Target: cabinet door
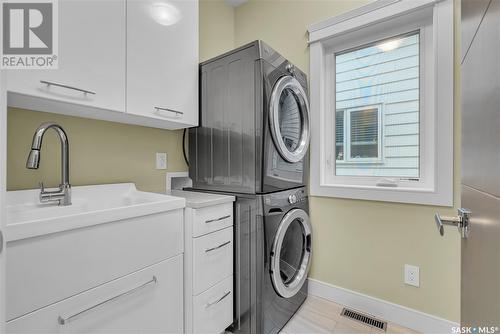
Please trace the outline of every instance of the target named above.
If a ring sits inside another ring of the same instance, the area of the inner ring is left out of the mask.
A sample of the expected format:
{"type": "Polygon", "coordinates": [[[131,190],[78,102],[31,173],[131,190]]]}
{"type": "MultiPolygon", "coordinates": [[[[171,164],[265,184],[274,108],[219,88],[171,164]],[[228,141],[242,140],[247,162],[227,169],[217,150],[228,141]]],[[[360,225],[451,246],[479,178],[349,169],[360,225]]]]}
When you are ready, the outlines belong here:
{"type": "Polygon", "coordinates": [[[172,128],[178,128],[198,125],[198,0],[176,0],[165,3],[154,0],[127,0],[127,112],[147,117],[151,117],[172,122],[172,128]]]}
{"type": "Polygon", "coordinates": [[[59,60],[59,67],[55,70],[8,70],[7,87],[9,91],[43,98],[101,108],[119,111],[125,111],[125,77],[126,7],[125,0],[106,0],[97,2],[85,0],[62,0],[58,2],[59,8],[59,51],[57,55],[59,60]],[[41,81],[68,86],[64,87],[42,83],[41,81]],[[87,94],[81,90],[89,90],[87,94]]]}
{"type": "Polygon", "coordinates": [[[115,333],[119,334],[154,333],[170,333],[174,334],[183,333],[183,254],[175,257],[69,298],[15,319],[7,323],[7,333],[81,333],[108,334],[115,333]]]}

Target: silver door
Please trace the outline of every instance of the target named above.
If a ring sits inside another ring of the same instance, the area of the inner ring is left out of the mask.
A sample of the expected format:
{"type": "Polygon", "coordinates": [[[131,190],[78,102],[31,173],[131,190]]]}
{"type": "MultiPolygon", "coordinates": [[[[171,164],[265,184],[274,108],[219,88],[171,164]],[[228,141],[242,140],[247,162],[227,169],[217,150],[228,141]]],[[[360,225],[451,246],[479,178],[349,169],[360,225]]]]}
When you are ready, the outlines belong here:
{"type": "Polygon", "coordinates": [[[500,327],[500,0],[462,0],[462,177],[462,206],[471,211],[468,238],[462,239],[461,308],[461,321],[463,326],[482,327],[500,327]]]}
{"type": "Polygon", "coordinates": [[[270,99],[270,104],[269,117],[271,134],[277,150],[284,160],[291,163],[296,163],[303,159],[308,149],[310,137],[309,120],[309,103],[305,92],[298,80],[291,76],[284,76],[277,81],[273,88],[270,99]]]}
{"type": "Polygon", "coordinates": [[[291,209],[284,217],[280,223],[273,242],[271,260],[271,277],[274,288],[279,295],[285,298],[289,298],[295,295],[305,283],[310,266],[311,258],[311,236],[312,230],[308,214],[303,209],[291,209]]]}

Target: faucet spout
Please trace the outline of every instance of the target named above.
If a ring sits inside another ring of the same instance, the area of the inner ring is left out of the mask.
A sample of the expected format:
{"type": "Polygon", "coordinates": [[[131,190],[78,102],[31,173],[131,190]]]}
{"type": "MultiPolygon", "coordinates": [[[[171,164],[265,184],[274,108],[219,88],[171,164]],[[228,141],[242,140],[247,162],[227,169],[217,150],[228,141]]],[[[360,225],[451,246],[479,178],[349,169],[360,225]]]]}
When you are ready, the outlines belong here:
{"type": "Polygon", "coordinates": [[[41,124],[36,130],[33,137],[31,149],[25,166],[29,169],[38,169],[40,164],[41,150],[43,138],[47,130],[52,129],[57,133],[60,140],[61,148],[61,183],[59,187],[59,191],[45,191],[42,187],[40,197],[41,202],[58,201],[60,205],[71,205],[71,188],[69,180],[69,141],[66,133],[60,125],[52,122],[47,122],[41,124]]]}

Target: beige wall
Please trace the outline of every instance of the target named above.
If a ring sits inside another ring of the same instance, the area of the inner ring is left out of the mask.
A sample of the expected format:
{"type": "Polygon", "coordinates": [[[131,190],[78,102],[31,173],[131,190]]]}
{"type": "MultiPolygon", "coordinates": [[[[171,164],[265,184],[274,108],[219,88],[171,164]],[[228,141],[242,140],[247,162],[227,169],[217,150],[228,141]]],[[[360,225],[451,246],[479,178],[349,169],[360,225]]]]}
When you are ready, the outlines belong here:
{"type": "MultiPolygon", "coordinates": [[[[139,189],[147,191],[165,191],[165,170],[155,170],[155,152],[168,152],[168,171],[183,171],[187,169],[182,154],[182,131],[170,131],[60,115],[10,108],[8,112],[8,149],[7,186],[8,190],[28,189],[37,187],[39,181],[44,181],[47,186],[57,186],[60,181],[60,148],[55,134],[51,132],[47,134],[44,140],[40,170],[29,170],[25,168],[26,158],[30,148],[33,133],[40,123],[47,121],[54,121],[62,125],[69,135],[70,145],[71,182],[73,186],[82,185],[121,182],[134,182],[139,189]]],[[[204,60],[230,49],[234,46],[234,9],[221,1],[201,0],[200,5],[200,59],[204,60]]]]}
{"type": "MultiPolygon", "coordinates": [[[[459,321],[460,263],[460,240],[456,232],[449,228],[444,238],[438,236],[432,216],[437,211],[451,215],[455,210],[425,206],[315,197],[310,200],[313,229],[313,263],[310,277],[332,284],[386,300],[451,320],[459,321]],[[405,263],[420,266],[420,288],[403,285],[403,267],[405,263]]],[[[264,40],[307,73],[309,69],[307,30],[309,25],[361,5],[366,2],[351,0],[307,1],[251,0],[235,10],[235,41],[237,46],[256,39],[264,40]]],[[[456,151],[459,152],[459,113],[456,107],[456,151]]],[[[459,182],[459,159],[457,154],[455,165],[455,185],[457,191],[459,182]]],[[[459,203],[459,193],[455,197],[455,203],[459,203]]]]}
{"type": "Polygon", "coordinates": [[[200,25],[200,62],[230,50],[234,47],[234,9],[232,6],[228,6],[223,0],[201,0],[199,9],[200,13],[199,21],[200,25]]]}
{"type": "Polygon", "coordinates": [[[60,181],[60,145],[57,137],[53,131],[48,132],[45,137],[41,153],[41,161],[39,170],[29,170],[25,168],[26,159],[29,152],[34,131],[43,121],[55,121],[66,130],[70,143],[70,180],[73,186],[92,184],[126,182],[134,182],[140,189],[150,191],[165,191],[165,170],[155,170],[155,152],[168,152],[168,171],[184,171],[186,167],[181,151],[182,131],[170,131],[60,115],[48,113],[9,108],[8,117],[7,190],[36,188],[39,181],[44,181],[47,186],[57,186],[60,181]]]}

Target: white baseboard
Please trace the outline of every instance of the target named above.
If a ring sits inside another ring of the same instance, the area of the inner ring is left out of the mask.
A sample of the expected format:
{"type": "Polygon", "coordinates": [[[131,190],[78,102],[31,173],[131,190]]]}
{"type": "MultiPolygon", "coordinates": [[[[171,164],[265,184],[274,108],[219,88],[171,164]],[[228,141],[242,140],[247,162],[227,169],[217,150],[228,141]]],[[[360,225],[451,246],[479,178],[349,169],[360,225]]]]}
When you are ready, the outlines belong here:
{"type": "Polygon", "coordinates": [[[441,334],[452,333],[452,328],[461,326],[454,322],[403,306],[346,289],[339,287],[313,279],[309,279],[309,285],[308,290],[309,294],[326,299],[362,312],[367,313],[390,322],[424,333],[430,333],[441,334]]]}

